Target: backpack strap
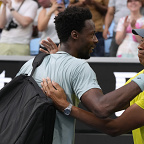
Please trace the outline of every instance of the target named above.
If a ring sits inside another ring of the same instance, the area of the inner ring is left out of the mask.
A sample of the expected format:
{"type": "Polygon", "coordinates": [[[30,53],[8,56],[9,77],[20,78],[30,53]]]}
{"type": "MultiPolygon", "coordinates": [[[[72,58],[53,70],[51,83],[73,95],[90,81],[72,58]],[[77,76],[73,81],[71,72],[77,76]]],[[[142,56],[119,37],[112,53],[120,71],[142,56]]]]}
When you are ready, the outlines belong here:
{"type": "Polygon", "coordinates": [[[41,53],[37,55],[34,59],[32,64],[33,68],[30,76],[32,76],[35,70],[42,62],[45,57],[45,56],[50,55],[45,53],[41,53]]]}

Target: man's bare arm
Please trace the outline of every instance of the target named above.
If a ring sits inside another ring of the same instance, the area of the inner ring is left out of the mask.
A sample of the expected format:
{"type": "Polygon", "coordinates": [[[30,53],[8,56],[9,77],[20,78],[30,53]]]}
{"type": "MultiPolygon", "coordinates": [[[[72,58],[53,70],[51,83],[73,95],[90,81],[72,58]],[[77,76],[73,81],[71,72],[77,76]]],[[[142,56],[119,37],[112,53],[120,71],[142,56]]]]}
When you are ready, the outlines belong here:
{"type": "MultiPolygon", "coordinates": [[[[144,110],[136,104],[134,104],[126,110],[121,116],[115,119],[114,120],[109,118],[103,119],[97,118],[94,113],[88,112],[77,107],[73,106],[70,115],[83,122],[91,126],[92,126],[100,131],[102,131],[112,136],[116,136],[127,132],[142,126],[144,125],[144,110]]],[[[50,98],[52,98],[55,104],[60,111],[63,111],[69,104],[70,103],[66,100],[66,96],[64,91],[57,83],[53,82],[48,78],[47,81],[44,79],[42,84],[43,90],[50,98]]]]}
{"type": "Polygon", "coordinates": [[[96,129],[105,133],[112,136],[117,136],[131,131],[144,125],[144,110],[140,107],[138,105],[134,104],[126,110],[125,111],[121,116],[115,119],[111,119],[109,118],[103,119],[97,118],[94,114],[81,109],[74,106],[73,105],[71,113],[70,115],[79,120],[91,126],[96,129]]]}
{"type": "MultiPolygon", "coordinates": [[[[141,91],[140,87],[134,82],[133,81],[128,84],[116,90],[111,92],[104,95],[103,94],[101,90],[99,89],[93,88],[95,89],[91,89],[82,95],[81,100],[84,105],[92,112],[98,117],[103,118],[105,118],[109,116],[116,111],[120,110],[122,108],[128,104],[134,97],[138,95],[141,91]]],[[[57,92],[57,96],[59,95],[58,90],[57,92]]],[[[54,92],[52,94],[56,95],[54,92]]]]}
{"type": "Polygon", "coordinates": [[[83,95],[81,98],[82,103],[91,111],[97,116],[103,118],[104,118],[109,116],[116,111],[117,111],[121,109],[125,106],[137,95],[141,92],[141,90],[138,85],[134,82],[132,82],[116,90],[111,92],[104,95],[103,95],[101,91],[97,89],[91,89],[85,93],[83,95]]]}

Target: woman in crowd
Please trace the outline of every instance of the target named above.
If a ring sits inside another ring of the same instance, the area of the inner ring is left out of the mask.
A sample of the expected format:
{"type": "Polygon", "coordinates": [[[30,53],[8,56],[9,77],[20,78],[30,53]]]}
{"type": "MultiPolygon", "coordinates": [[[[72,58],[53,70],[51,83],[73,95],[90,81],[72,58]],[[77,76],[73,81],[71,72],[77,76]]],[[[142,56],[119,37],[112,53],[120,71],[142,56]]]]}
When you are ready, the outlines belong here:
{"type": "MultiPolygon", "coordinates": [[[[65,7],[64,2],[59,0],[60,1],[56,0],[58,1],[54,0],[50,0],[51,4],[52,5],[48,8],[44,8],[44,6],[40,13],[38,17],[38,30],[42,32],[41,39],[42,40],[46,40],[48,36],[49,37],[53,40],[54,44],[55,42],[58,46],[59,42],[59,39],[57,35],[56,29],[55,28],[54,19],[57,14],[63,11],[64,11],[65,7]]],[[[43,46],[39,46],[42,47],[43,49],[43,46]]]]}
{"type": "Polygon", "coordinates": [[[130,15],[122,18],[119,21],[117,28],[116,37],[116,41],[119,45],[117,53],[117,57],[135,57],[137,58],[138,56],[137,51],[138,53],[137,47],[139,43],[138,43],[140,38],[139,37],[132,34],[132,29],[137,29],[144,28],[144,17],[141,15],[140,10],[142,6],[142,0],[127,0],[127,6],[130,11],[130,15]]]}

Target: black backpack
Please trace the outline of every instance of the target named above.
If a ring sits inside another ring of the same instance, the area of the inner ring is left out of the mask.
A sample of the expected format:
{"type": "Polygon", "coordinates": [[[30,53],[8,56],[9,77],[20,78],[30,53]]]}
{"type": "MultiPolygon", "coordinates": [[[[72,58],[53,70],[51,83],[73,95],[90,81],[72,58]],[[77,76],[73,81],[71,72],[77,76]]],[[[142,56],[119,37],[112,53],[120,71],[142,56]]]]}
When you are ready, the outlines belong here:
{"type": "Polygon", "coordinates": [[[46,96],[38,85],[32,77],[33,74],[35,70],[41,63],[43,59],[47,54],[41,53],[35,57],[33,64],[33,68],[32,72],[30,76],[24,75],[20,75],[16,77],[3,88],[0,92],[0,144],[52,144],[54,127],[56,110],[51,99],[46,96]]]}

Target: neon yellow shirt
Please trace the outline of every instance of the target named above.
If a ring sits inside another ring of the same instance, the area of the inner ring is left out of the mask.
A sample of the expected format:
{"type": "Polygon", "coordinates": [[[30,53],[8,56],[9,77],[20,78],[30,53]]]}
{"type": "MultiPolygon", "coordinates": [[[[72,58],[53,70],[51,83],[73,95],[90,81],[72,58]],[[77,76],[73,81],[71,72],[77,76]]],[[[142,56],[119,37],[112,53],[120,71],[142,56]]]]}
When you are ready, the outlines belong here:
{"type": "MultiPolygon", "coordinates": [[[[141,127],[136,129],[132,131],[133,135],[134,144],[144,144],[144,126],[141,127]]],[[[130,105],[133,105],[134,103],[141,107],[143,110],[144,108],[144,92],[142,92],[134,98],[130,103],[130,105]]],[[[127,85],[130,81],[131,82],[132,79],[138,75],[144,72],[144,70],[143,70],[140,72],[135,76],[127,81],[126,83],[127,85]]]]}

